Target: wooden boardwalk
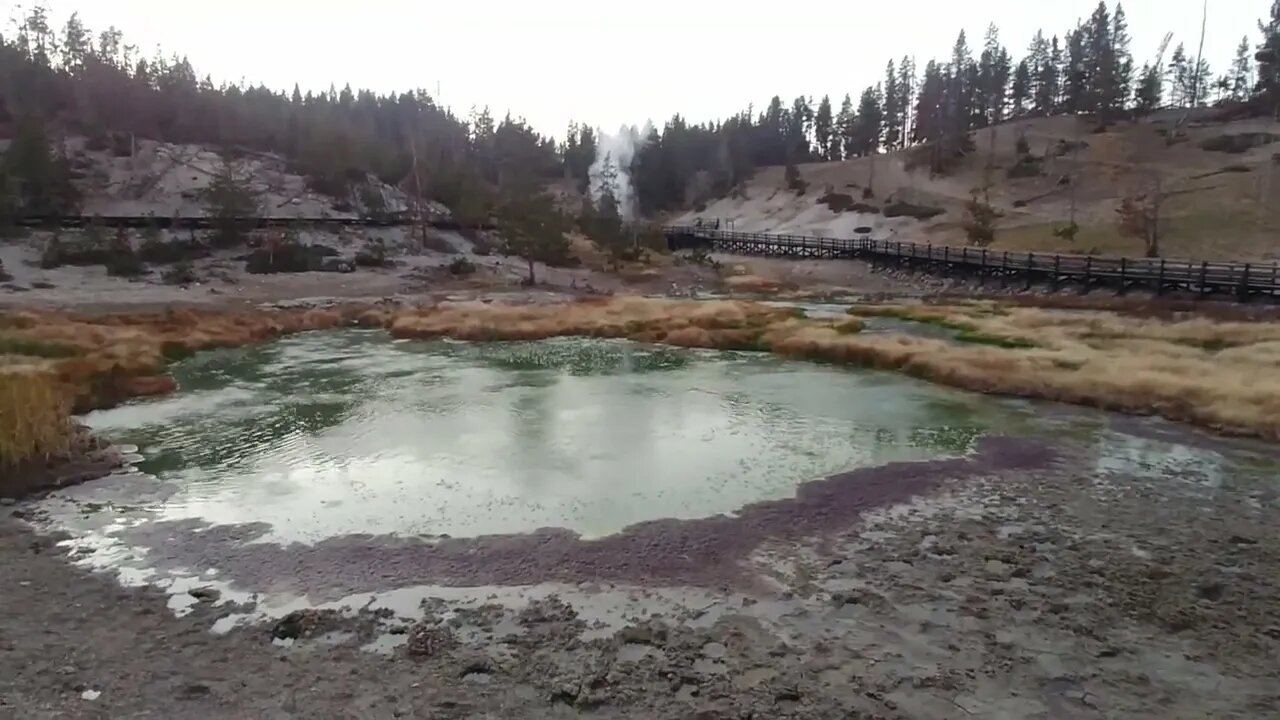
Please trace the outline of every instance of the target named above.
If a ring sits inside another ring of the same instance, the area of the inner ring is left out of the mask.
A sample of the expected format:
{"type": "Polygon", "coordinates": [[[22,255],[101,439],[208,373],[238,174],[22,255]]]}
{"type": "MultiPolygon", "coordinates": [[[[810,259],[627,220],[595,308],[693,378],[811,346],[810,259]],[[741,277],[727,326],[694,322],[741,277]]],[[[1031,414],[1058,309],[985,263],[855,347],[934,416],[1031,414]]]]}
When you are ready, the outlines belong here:
{"type": "Polygon", "coordinates": [[[1120,294],[1133,289],[1150,291],[1158,296],[1170,292],[1234,297],[1242,302],[1257,297],[1280,299],[1280,267],[1275,263],[1199,262],[1158,258],[1123,258],[994,250],[858,238],[831,238],[739,232],[691,226],[670,226],[663,229],[672,250],[700,247],[728,253],[802,259],[861,259],[882,267],[902,267],[944,276],[976,278],[980,285],[990,283],[1005,287],[1043,285],[1055,290],[1072,286],[1084,292],[1096,289],[1108,289],[1120,294]]]}
{"type": "MultiPolygon", "coordinates": [[[[221,221],[207,216],[134,216],[30,216],[19,218],[16,222],[17,226],[35,229],[77,229],[95,225],[106,228],[128,228],[139,229],[151,227],[160,229],[203,230],[215,229],[221,221]]],[[[406,227],[416,225],[408,215],[400,214],[381,218],[359,217],[316,217],[266,216],[237,218],[235,222],[241,227],[253,229],[274,228],[406,227]]],[[[469,229],[493,229],[491,224],[466,224],[446,219],[430,219],[423,224],[440,229],[460,230],[469,229]]]]}

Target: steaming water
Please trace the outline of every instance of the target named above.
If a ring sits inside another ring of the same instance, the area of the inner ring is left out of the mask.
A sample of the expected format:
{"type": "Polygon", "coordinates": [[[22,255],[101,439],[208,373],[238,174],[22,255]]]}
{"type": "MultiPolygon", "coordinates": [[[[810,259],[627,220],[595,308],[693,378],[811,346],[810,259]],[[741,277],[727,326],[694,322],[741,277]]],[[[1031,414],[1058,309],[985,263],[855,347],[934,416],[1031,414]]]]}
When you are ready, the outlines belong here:
{"type": "Polygon", "coordinates": [[[204,353],[175,367],[183,392],[171,398],[91,414],[88,423],[118,442],[137,445],[143,458],[137,468],[164,481],[167,492],[154,503],[164,518],[197,517],[219,523],[269,522],[279,539],[313,540],[336,534],[365,532],[464,536],[563,527],[596,537],[647,519],[727,514],[752,501],[790,496],[798,483],[857,467],[966,453],[978,436],[1026,415],[1008,406],[892,375],[778,360],[765,355],[681,350],[614,341],[567,339],[530,343],[391,342],[380,332],[345,331],[297,336],[264,347],[204,353]]]}
{"type": "Polygon", "coordinates": [[[174,367],[183,392],[164,400],[134,404],[88,416],[89,424],[117,442],[139,446],[141,475],[89,484],[72,492],[80,501],[107,502],[143,513],[145,521],[194,518],[216,524],[267,523],[266,540],[312,542],[347,533],[472,536],[562,527],[596,538],[645,520],[730,514],[750,502],[792,496],[800,483],[858,467],[965,454],[986,433],[1009,433],[1076,441],[1095,448],[1098,474],[1190,477],[1210,488],[1238,473],[1224,455],[1211,449],[1111,430],[1104,414],[964,393],[893,374],[781,360],[762,354],[680,350],[619,341],[567,339],[528,343],[393,342],[380,332],[352,330],[296,336],[261,347],[203,353],[174,367]]]}

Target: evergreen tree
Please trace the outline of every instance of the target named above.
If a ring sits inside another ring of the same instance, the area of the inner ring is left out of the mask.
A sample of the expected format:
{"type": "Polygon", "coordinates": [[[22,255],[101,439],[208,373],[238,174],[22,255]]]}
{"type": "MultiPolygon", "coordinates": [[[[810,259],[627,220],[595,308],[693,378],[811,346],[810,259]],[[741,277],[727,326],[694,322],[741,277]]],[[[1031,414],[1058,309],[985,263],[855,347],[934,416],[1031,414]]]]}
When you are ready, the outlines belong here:
{"type": "Polygon", "coordinates": [[[847,159],[853,156],[853,145],[851,141],[854,116],[854,112],[850,95],[846,93],[842,101],[840,111],[836,117],[833,132],[833,142],[836,146],[838,159],[847,159]]]}
{"type": "Polygon", "coordinates": [[[892,59],[887,64],[885,81],[882,87],[883,108],[881,113],[883,129],[883,146],[891,150],[900,147],[902,122],[900,105],[902,98],[898,84],[899,77],[892,59]]]}
{"type": "Polygon", "coordinates": [[[4,157],[4,170],[12,187],[10,191],[16,213],[20,215],[54,218],[75,214],[79,200],[79,194],[72,182],[70,165],[65,156],[49,139],[43,122],[38,117],[28,116],[19,122],[13,139],[4,157]]]}
{"type": "Polygon", "coordinates": [[[1266,22],[1259,21],[1259,29],[1262,34],[1262,42],[1255,56],[1258,62],[1255,92],[1264,109],[1280,116],[1280,0],[1273,0],[1269,18],[1266,22]]]}
{"type": "Polygon", "coordinates": [[[260,199],[252,188],[250,180],[234,163],[224,161],[208,187],[202,193],[208,215],[214,219],[216,244],[226,247],[234,246],[245,241],[253,218],[259,214],[261,207],[260,199]]]}
{"type": "Polygon", "coordinates": [[[1164,78],[1159,66],[1144,65],[1139,75],[1139,79],[1135,92],[1135,103],[1134,110],[1141,114],[1147,114],[1159,108],[1163,100],[1164,78]]]}
{"type": "Polygon", "coordinates": [[[975,125],[980,127],[998,123],[1003,118],[1011,70],[1011,59],[1005,49],[1000,45],[997,27],[992,23],[988,27],[983,50],[978,65],[978,77],[973,89],[975,117],[975,125]]]}
{"type": "Polygon", "coordinates": [[[814,131],[820,156],[826,160],[839,160],[838,153],[835,140],[836,134],[833,125],[834,119],[829,96],[824,95],[819,105],[814,122],[814,131]]]}
{"type": "Polygon", "coordinates": [[[881,96],[881,89],[877,87],[869,87],[862,92],[856,115],[853,133],[853,150],[859,156],[866,156],[878,151],[881,146],[881,139],[883,131],[883,116],[881,96]]]}
{"type": "Polygon", "coordinates": [[[913,112],[916,84],[916,68],[914,58],[905,55],[899,63],[899,75],[897,87],[899,95],[898,107],[900,115],[900,143],[905,146],[911,137],[911,129],[914,121],[913,112]]]}
{"type": "Polygon", "coordinates": [[[1086,42],[1086,29],[1081,25],[1067,35],[1064,66],[1062,98],[1062,110],[1068,113],[1081,113],[1088,112],[1092,104],[1090,59],[1086,42]]]}
{"type": "Polygon", "coordinates": [[[1134,68],[1131,50],[1131,39],[1128,31],[1127,18],[1122,5],[1118,1],[1112,20],[1110,59],[1112,64],[1106,96],[1107,108],[1112,113],[1118,112],[1127,106],[1132,93],[1132,87],[1134,80],[1134,68]]]}
{"type": "Polygon", "coordinates": [[[1167,79],[1171,89],[1171,102],[1174,106],[1183,107],[1190,103],[1192,92],[1192,79],[1184,44],[1180,42],[1176,47],[1171,57],[1167,73],[1167,79]]]}
{"type": "Polygon", "coordinates": [[[1241,40],[1237,49],[1228,78],[1230,83],[1229,98],[1234,101],[1242,102],[1248,99],[1251,91],[1252,81],[1252,61],[1249,42],[1247,36],[1241,40]]]}
{"type": "Polygon", "coordinates": [[[496,213],[503,242],[503,253],[523,258],[527,262],[528,274],[525,283],[532,286],[536,282],[535,263],[562,264],[570,257],[570,246],[565,236],[568,226],[552,199],[537,187],[536,177],[526,177],[507,185],[496,213]]]}
{"type": "Polygon", "coordinates": [[[1045,39],[1042,31],[1037,31],[1029,47],[1026,61],[1030,77],[1029,93],[1030,97],[1031,113],[1038,116],[1047,116],[1053,113],[1057,102],[1058,64],[1051,54],[1049,42],[1045,39]]]}
{"type": "Polygon", "coordinates": [[[1030,67],[1027,58],[1019,62],[1014,72],[1010,95],[1010,102],[1012,106],[1012,112],[1015,117],[1021,116],[1026,113],[1029,99],[1032,94],[1032,76],[1030,67]]]}

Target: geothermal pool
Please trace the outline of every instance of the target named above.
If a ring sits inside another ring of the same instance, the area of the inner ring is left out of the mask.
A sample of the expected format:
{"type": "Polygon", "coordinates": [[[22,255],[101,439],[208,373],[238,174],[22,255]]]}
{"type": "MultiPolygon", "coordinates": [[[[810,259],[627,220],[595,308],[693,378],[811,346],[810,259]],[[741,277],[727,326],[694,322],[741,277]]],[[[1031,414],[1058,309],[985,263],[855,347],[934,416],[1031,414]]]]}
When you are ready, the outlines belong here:
{"type": "Polygon", "coordinates": [[[174,366],[182,390],[177,396],[90,414],[86,422],[113,441],[138,447],[137,469],[160,483],[131,502],[155,511],[159,520],[195,518],[214,524],[269,523],[268,540],[305,542],[355,533],[456,537],[516,533],[554,526],[595,538],[647,520],[725,515],[752,502],[792,496],[798,484],[838,472],[892,462],[964,455],[980,435],[1024,429],[1032,414],[1026,404],[961,393],[891,374],[788,361],[761,354],[677,349],[619,341],[577,339],[500,343],[390,341],[382,332],[350,330],[294,336],[269,345],[204,353],[174,366]]]}

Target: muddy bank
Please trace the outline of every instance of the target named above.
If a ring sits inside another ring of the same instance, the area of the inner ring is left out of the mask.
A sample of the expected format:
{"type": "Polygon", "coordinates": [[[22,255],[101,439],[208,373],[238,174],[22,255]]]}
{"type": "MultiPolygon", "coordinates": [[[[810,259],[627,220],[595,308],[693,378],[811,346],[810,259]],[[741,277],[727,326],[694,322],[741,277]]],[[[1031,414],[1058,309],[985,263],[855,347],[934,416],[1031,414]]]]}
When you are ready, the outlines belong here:
{"type": "Polygon", "coordinates": [[[114,535],[122,542],[147,549],[148,562],[158,568],[218,567],[221,577],[247,588],[274,586],[322,602],[387,586],[388,578],[402,585],[474,586],[596,582],[750,590],[758,579],[743,571],[741,563],[766,539],[796,542],[848,526],[869,510],[909,500],[944,483],[1010,472],[1035,472],[1051,465],[1055,453],[1035,441],[988,437],[971,458],[893,464],[850,472],[801,485],[794,498],[751,504],[731,515],[684,520],[670,519],[643,523],[597,540],[584,540],[568,530],[548,529],[529,534],[470,538],[410,538],[372,535],[342,536],[310,544],[281,545],[260,541],[270,525],[211,525],[195,520],[142,523],[114,535]]]}
{"type": "Polygon", "coordinates": [[[123,460],[120,453],[103,439],[94,436],[89,427],[77,423],[72,430],[67,449],[52,456],[35,458],[12,465],[0,467],[0,499],[15,499],[43,494],[57,489],[69,487],[107,476],[122,466],[123,460]]]}
{"type": "MultiPolygon", "coordinates": [[[[23,610],[0,615],[0,713],[22,718],[175,717],[330,717],[889,718],[1266,718],[1280,705],[1274,658],[1280,646],[1280,494],[1265,473],[1237,471],[1230,485],[1098,471],[1092,449],[1066,444],[1049,465],[950,478],[940,469],[934,490],[909,502],[866,511],[857,518],[819,520],[820,538],[773,532],[736,564],[735,575],[757,578],[748,594],[711,589],[666,604],[662,590],[626,583],[565,586],[558,601],[521,587],[499,597],[486,589],[467,604],[431,597],[403,615],[379,609],[374,599],[394,592],[355,597],[350,610],[240,626],[221,637],[207,632],[215,620],[246,611],[202,592],[187,617],[173,618],[156,590],[127,589],[68,565],[62,549],[7,518],[0,518],[0,557],[10,581],[0,585],[0,605],[23,610]],[[608,594],[624,594],[631,609],[619,627],[599,627],[590,609],[608,594]],[[374,637],[382,651],[362,650],[374,637]]],[[[312,563],[304,553],[289,551],[273,571],[292,575],[312,563]]],[[[415,580],[395,574],[411,566],[387,565],[381,582],[388,587],[415,580]]],[[[222,541],[212,538],[204,561],[220,567],[222,541]]]]}

